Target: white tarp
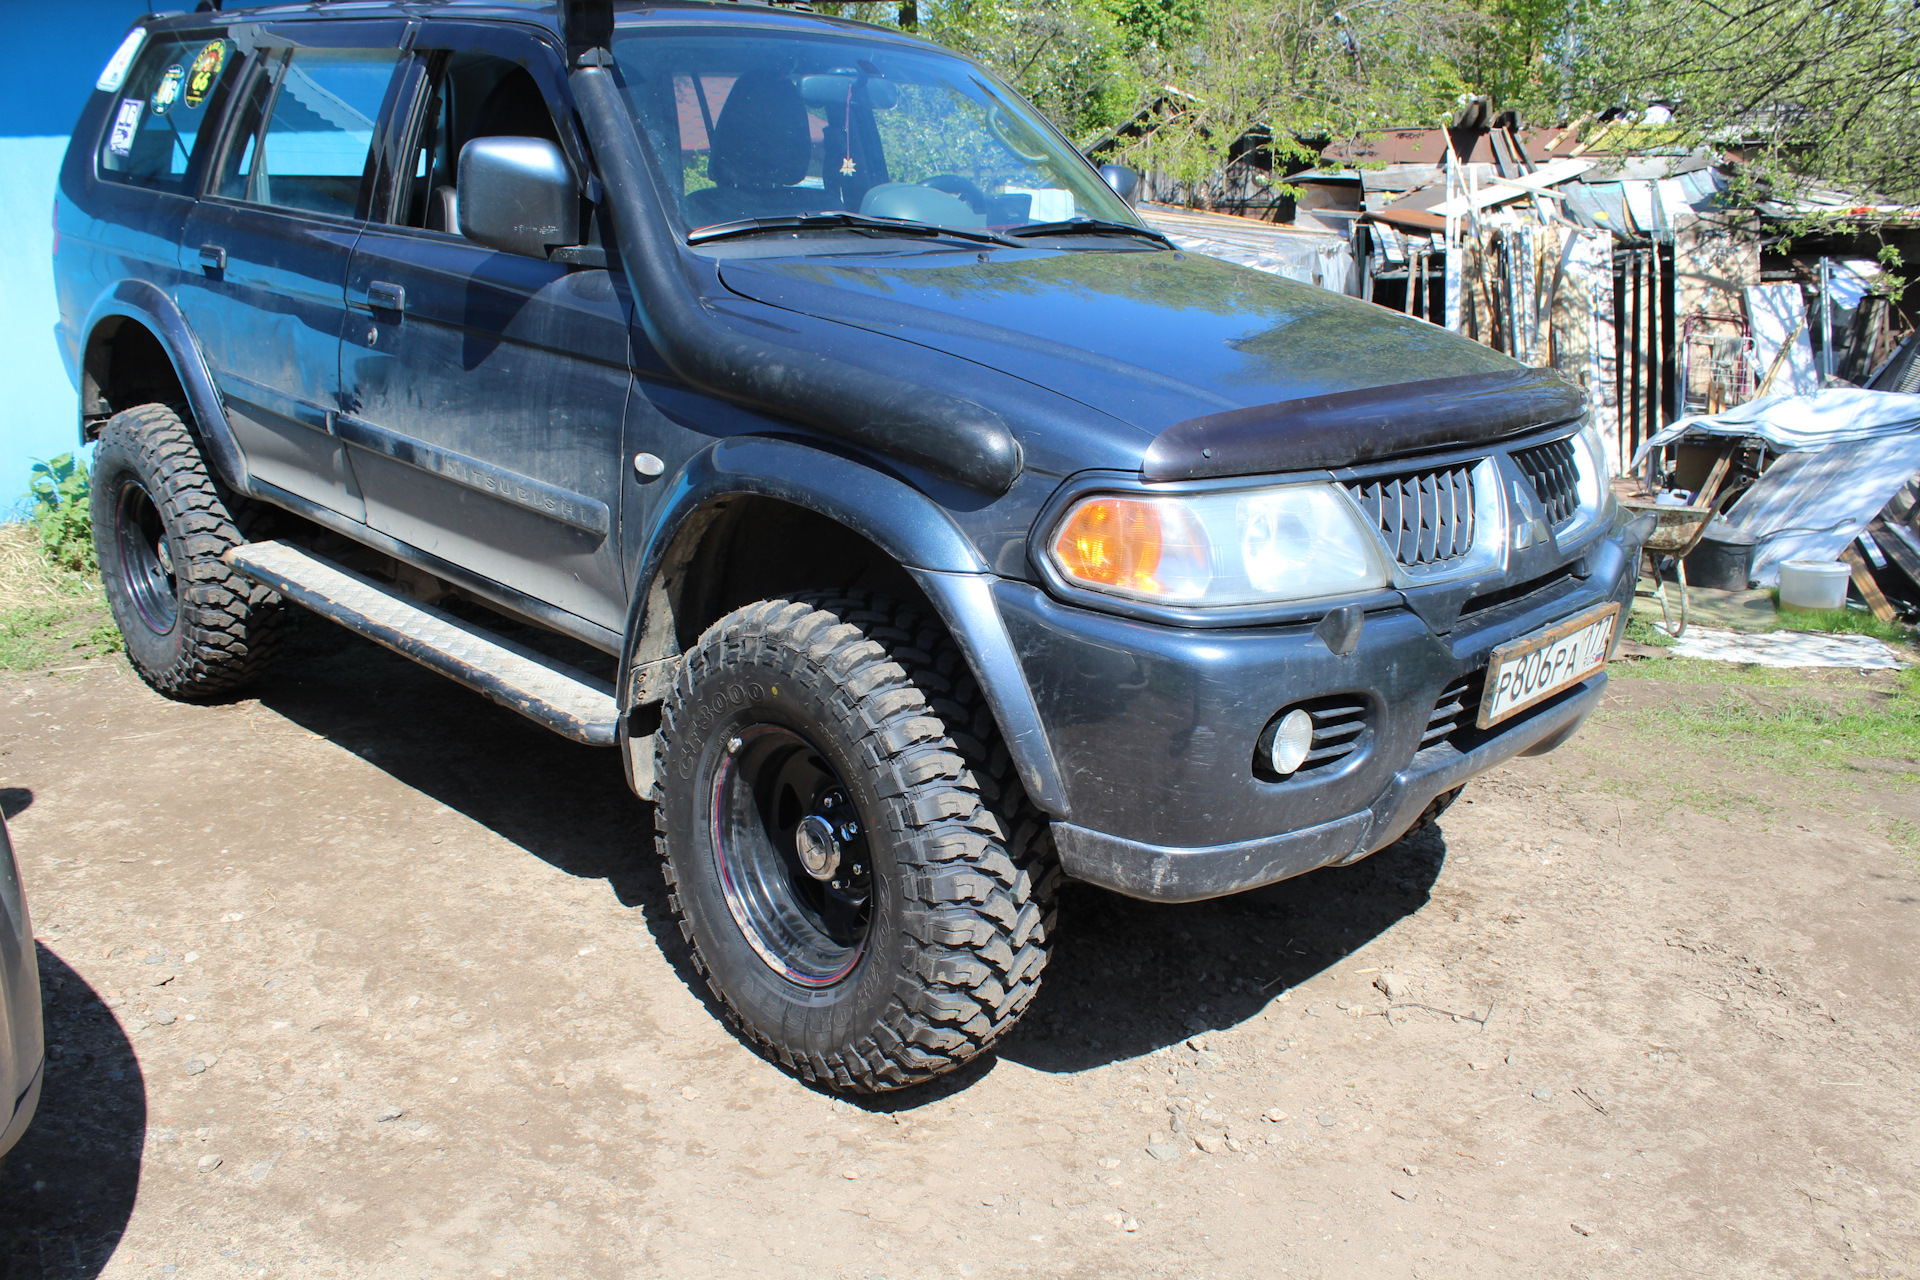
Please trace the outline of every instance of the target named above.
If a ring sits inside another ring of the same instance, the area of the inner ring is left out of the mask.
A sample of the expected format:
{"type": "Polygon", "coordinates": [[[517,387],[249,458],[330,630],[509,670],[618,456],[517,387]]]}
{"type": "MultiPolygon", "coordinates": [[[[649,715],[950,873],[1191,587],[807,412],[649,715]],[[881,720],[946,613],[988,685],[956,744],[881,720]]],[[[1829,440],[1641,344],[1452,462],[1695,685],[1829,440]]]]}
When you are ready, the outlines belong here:
{"type": "Polygon", "coordinates": [[[1345,294],[1352,287],[1353,261],[1350,242],[1325,234],[1307,234],[1253,219],[1142,207],[1139,211],[1146,224],[1168,236],[1180,248],[1345,294]]]}
{"type": "Polygon", "coordinates": [[[1834,561],[1920,467],[1920,395],[1832,387],[1807,396],[1770,396],[1715,415],[1682,419],[1652,436],[1633,460],[1636,469],[1651,449],[1691,434],[1760,438],[1781,455],[1727,512],[1728,522],[1757,535],[1752,580],[1767,587],[1777,583],[1779,563],[1791,559],[1834,561]]]}
{"type": "Polygon", "coordinates": [[[1762,586],[1777,585],[1779,565],[1788,560],[1835,561],[1920,467],[1920,432],[1840,443],[1821,451],[1785,454],[1775,461],[1727,512],[1727,522],[1757,535],[1751,578],[1762,586]]]}
{"type": "Polygon", "coordinates": [[[1920,394],[1903,394],[1854,388],[1831,388],[1804,395],[1777,394],[1742,404],[1719,414],[1682,418],[1649,438],[1634,457],[1633,465],[1636,469],[1651,449],[1671,442],[1689,433],[1738,437],[1757,436],[1776,452],[1818,451],[1839,443],[1912,433],[1920,429],[1920,394]]]}
{"type": "Polygon", "coordinates": [[[1870,670],[1899,669],[1909,665],[1892,647],[1879,640],[1864,636],[1782,631],[1767,633],[1747,633],[1691,626],[1670,650],[1678,656],[1782,668],[1837,667],[1870,670]]]}

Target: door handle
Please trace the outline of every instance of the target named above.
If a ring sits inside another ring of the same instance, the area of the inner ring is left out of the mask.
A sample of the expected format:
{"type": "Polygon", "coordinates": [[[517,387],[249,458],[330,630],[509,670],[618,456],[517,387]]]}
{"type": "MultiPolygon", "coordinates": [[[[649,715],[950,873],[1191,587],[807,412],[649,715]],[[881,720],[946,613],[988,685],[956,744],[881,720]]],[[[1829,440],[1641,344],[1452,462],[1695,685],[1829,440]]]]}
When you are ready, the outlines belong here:
{"type": "Polygon", "coordinates": [[[209,243],[199,247],[199,261],[202,268],[208,271],[224,271],[227,264],[227,254],[223,247],[209,243]]]}
{"type": "Polygon", "coordinates": [[[389,282],[373,281],[368,284],[367,301],[370,309],[403,313],[405,309],[405,290],[403,286],[389,282]]]}

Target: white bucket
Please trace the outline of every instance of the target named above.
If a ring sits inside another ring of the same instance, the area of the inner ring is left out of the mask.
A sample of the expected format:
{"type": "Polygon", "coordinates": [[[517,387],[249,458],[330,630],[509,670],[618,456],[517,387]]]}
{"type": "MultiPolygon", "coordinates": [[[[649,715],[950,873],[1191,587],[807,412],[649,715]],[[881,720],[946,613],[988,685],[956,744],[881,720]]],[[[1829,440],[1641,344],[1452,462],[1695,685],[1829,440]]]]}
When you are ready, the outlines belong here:
{"type": "Polygon", "coordinates": [[[1779,568],[1780,605],[1789,609],[1818,610],[1835,610],[1844,608],[1851,571],[1845,563],[1796,560],[1783,562],[1779,568]]]}

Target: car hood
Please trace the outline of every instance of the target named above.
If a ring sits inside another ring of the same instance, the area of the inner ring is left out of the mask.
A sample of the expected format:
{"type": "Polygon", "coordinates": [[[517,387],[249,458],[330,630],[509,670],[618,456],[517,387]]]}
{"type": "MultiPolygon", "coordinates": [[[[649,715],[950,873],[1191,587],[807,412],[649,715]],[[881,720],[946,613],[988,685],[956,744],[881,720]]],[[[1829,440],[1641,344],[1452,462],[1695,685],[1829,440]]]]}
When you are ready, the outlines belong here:
{"type": "Polygon", "coordinates": [[[727,288],[764,304],[861,328],[938,349],[1052,390],[1139,428],[1150,436],[1195,416],[1402,383],[1516,371],[1521,366],[1484,346],[1426,323],[1340,294],[1188,252],[1011,250],[991,252],[914,251],[808,258],[734,257],[719,264],[727,288]]]}

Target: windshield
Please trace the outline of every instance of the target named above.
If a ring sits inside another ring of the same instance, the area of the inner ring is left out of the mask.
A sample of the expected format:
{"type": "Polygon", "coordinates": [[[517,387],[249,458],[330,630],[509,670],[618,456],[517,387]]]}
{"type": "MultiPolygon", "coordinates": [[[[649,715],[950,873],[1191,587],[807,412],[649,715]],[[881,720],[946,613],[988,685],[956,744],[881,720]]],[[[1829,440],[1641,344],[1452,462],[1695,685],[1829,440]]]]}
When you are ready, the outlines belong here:
{"type": "Polygon", "coordinates": [[[1134,225],[1138,218],[1083,159],[1019,97],[964,60],[939,51],[843,37],[684,29],[628,33],[613,46],[633,105],[687,231],[751,219],[842,213],[958,228],[1001,230],[1084,217],[1134,225]]]}

